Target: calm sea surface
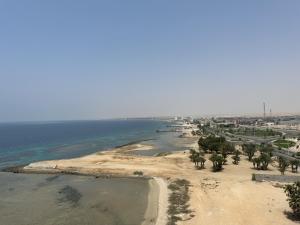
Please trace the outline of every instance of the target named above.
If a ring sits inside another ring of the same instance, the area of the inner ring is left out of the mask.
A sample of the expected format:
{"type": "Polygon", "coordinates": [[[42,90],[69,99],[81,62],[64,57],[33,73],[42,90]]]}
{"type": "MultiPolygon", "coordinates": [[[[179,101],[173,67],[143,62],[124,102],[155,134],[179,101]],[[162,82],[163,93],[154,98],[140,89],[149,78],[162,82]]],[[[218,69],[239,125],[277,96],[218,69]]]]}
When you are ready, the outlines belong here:
{"type": "Polygon", "coordinates": [[[57,122],[14,123],[4,123],[0,124],[0,168],[28,163],[36,161],[51,159],[70,158],[87,154],[135,141],[139,141],[147,139],[155,139],[159,136],[155,131],[165,125],[162,121],[154,120],[103,120],[101,121],[79,121],[57,122]]]}

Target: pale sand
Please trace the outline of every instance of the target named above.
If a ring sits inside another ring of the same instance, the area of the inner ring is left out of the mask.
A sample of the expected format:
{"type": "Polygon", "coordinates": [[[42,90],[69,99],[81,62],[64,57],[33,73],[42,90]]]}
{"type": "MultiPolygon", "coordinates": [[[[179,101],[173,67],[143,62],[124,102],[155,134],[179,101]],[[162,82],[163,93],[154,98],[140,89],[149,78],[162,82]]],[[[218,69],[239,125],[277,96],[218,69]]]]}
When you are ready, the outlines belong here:
{"type": "Polygon", "coordinates": [[[160,193],[159,192],[159,185],[154,179],[150,179],[149,182],[149,192],[148,197],[147,208],[144,216],[144,220],[142,224],[143,225],[155,225],[156,221],[156,219],[158,216],[158,211],[156,206],[157,206],[160,193]]]}
{"type": "Polygon", "coordinates": [[[156,225],[163,225],[167,224],[168,217],[167,215],[168,203],[168,199],[169,193],[166,181],[163,179],[158,177],[154,177],[154,178],[158,185],[159,189],[158,207],[158,211],[156,221],[156,225]]]}
{"type": "MultiPolygon", "coordinates": [[[[257,182],[251,181],[251,173],[259,173],[280,174],[277,168],[270,166],[270,170],[266,172],[252,169],[252,164],[243,157],[239,165],[232,165],[230,157],[228,163],[222,172],[214,173],[210,170],[212,165],[210,161],[205,162],[206,169],[202,170],[196,170],[188,157],[188,152],[175,152],[169,155],[160,157],[134,156],[123,155],[118,149],[103,153],[98,153],[74,159],[46,161],[33,163],[25,167],[25,171],[32,172],[74,172],[86,174],[108,174],[126,176],[132,176],[134,171],[143,171],[144,175],[154,177],[160,177],[166,180],[181,179],[189,180],[191,184],[190,191],[190,208],[194,217],[177,223],[180,225],[199,225],[203,224],[218,225],[255,225],[253,224],[266,225],[273,224],[288,225],[297,224],[286,217],[283,211],[290,211],[283,188],[274,187],[270,182],[257,182]]],[[[166,199],[162,200],[161,196],[167,196],[167,194],[161,194],[167,192],[166,187],[160,189],[160,204],[158,215],[166,214],[167,206],[166,199]]],[[[165,219],[159,219],[156,221],[165,224],[165,219]]],[[[285,174],[291,174],[289,171],[285,174]]]]}
{"type": "Polygon", "coordinates": [[[142,224],[143,225],[165,225],[167,222],[168,194],[168,190],[166,181],[162,178],[154,177],[154,178],[149,180],[150,189],[148,197],[148,205],[145,214],[145,219],[142,224]]]}

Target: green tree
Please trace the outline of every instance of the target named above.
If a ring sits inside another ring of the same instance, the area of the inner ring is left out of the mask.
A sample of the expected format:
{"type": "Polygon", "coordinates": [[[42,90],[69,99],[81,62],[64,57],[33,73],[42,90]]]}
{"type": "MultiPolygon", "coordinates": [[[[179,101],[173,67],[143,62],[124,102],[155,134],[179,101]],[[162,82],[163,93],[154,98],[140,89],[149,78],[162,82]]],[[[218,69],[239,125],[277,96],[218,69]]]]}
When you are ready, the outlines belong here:
{"type": "Polygon", "coordinates": [[[288,198],[287,200],[289,204],[289,205],[293,211],[294,214],[299,217],[300,215],[300,182],[294,182],[296,183],[292,184],[285,185],[284,190],[288,198]]]}
{"type": "Polygon", "coordinates": [[[240,155],[239,157],[240,153],[240,152],[236,150],[234,154],[234,156],[232,156],[233,162],[233,164],[238,165],[240,160],[240,155]]]}
{"type": "Polygon", "coordinates": [[[210,158],[210,162],[211,160],[213,164],[213,171],[218,171],[222,170],[223,166],[222,168],[225,159],[224,158],[223,156],[218,154],[214,152],[210,158]]]}
{"type": "Polygon", "coordinates": [[[222,155],[224,159],[225,159],[223,164],[224,164],[228,161],[226,159],[228,155],[229,154],[233,153],[235,150],[235,146],[232,144],[228,142],[225,142],[221,144],[220,147],[220,152],[222,155]]]}
{"type": "Polygon", "coordinates": [[[242,148],[245,153],[246,155],[247,153],[248,159],[250,162],[255,154],[256,150],[256,145],[251,143],[249,144],[244,144],[243,143],[242,148]]]}
{"type": "Polygon", "coordinates": [[[196,159],[199,164],[200,162],[200,166],[198,165],[197,164],[198,169],[204,169],[204,167],[206,160],[204,157],[200,156],[198,157],[196,158],[198,159],[196,159]]]}
{"type": "Polygon", "coordinates": [[[271,162],[271,158],[269,154],[267,153],[263,153],[260,155],[261,169],[263,170],[267,170],[268,168],[269,163],[271,162]]]}
{"type": "Polygon", "coordinates": [[[190,156],[189,157],[191,161],[195,164],[196,167],[197,164],[196,159],[198,154],[200,153],[194,150],[195,149],[190,149],[190,156]]]}
{"type": "Polygon", "coordinates": [[[256,157],[252,159],[253,164],[254,168],[263,170],[267,170],[269,164],[272,160],[269,154],[267,153],[262,152],[259,157],[256,157]]]}
{"type": "Polygon", "coordinates": [[[256,157],[252,159],[253,167],[257,169],[260,169],[261,167],[261,162],[260,157],[256,157]]]}
{"type": "Polygon", "coordinates": [[[291,168],[293,173],[297,173],[298,167],[299,165],[299,161],[297,160],[293,160],[289,163],[291,163],[291,168]]]}
{"type": "Polygon", "coordinates": [[[280,171],[283,176],[284,174],[284,173],[290,164],[289,161],[282,157],[279,157],[278,159],[279,167],[279,171],[280,171]]]}
{"type": "Polygon", "coordinates": [[[219,152],[221,148],[222,144],[226,142],[226,139],[223,137],[217,137],[213,135],[211,135],[206,138],[203,138],[201,137],[198,142],[199,148],[200,149],[205,150],[203,151],[207,152],[211,151],[210,152],[214,151],[219,152]]]}
{"type": "Polygon", "coordinates": [[[203,156],[204,155],[203,152],[199,152],[192,149],[190,151],[190,157],[189,155],[190,160],[194,163],[196,168],[204,169],[202,168],[204,168],[204,164],[206,160],[203,156]],[[199,164],[200,162],[200,166],[199,168],[199,164]]]}
{"type": "Polygon", "coordinates": [[[261,147],[260,148],[260,152],[261,154],[264,153],[268,154],[270,156],[274,155],[272,153],[274,149],[272,145],[268,144],[269,145],[264,145],[261,147]]]}

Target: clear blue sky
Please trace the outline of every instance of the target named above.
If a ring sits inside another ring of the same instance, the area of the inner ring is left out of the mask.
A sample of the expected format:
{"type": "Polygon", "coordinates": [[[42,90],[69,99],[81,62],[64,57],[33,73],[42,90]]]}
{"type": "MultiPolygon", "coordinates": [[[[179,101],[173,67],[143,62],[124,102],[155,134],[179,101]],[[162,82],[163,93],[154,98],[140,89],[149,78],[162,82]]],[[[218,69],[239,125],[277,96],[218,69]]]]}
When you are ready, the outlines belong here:
{"type": "Polygon", "coordinates": [[[0,0],[0,121],[32,120],[85,119],[97,119],[102,118],[169,115],[194,115],[232,113],[254,113],[262,111],[262,102],[266,101],[274,112],[300,112],[300,0],[252,0],[220,1],[144,0],[96,1],[56,0],[46,1],[0,0]]]}

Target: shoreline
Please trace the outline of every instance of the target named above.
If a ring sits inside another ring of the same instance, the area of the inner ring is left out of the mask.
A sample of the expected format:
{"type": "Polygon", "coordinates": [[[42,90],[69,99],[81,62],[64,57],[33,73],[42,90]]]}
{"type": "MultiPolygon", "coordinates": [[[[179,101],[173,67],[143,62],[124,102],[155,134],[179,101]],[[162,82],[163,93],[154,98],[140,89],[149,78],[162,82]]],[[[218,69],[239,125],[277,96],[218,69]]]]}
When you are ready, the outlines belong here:
{"type": "MultiPolygon", "coordinates": [[[[258,182],[252,181],[252,174],[257,171],[253,169],[252,163],[248,161],[246,156],[242,156],[239,165],[233,165],[230,159],[221,172],[212,172],[212,164],[209,160],[209,153],[206,157],[205,169],[197,170],[194,165],[190,160],[188,151],[173,151],[166,155],[156,156],[128,155],[123,153],[142,147],[135,144],[134,145],[103,152],[99,152],[81,157],[71,159],[43,161],[30,164],[22,168],[18,168],[16,172],[33,173],[50,173],[82,175],[87,175],[106,178],[115,177],[131,177],[152,179],[151,188],[148,198],[148,205],[145,214],[145,222],[150,222],[149,225],[165,225],[170,222],[172,215],[177,220],[176,225],[208,224],[215,225],[222,224],[251,225],[257,223],[256,218],[260,218],[260,225],[278,224],[287,225],[294,225],[294,222],[289,220],[283,212],[290,210],[286,199],[285,193],[275,185],[269,182],[258,182]],[[189,182],[187,190],[184,182],[178,186],[186,190],[184,198],[186,203],[185,205],[178,205],[176,187],[172,189],[167,184],[172,185],[176,180],[189,182]],[[148,208],[155,198],[158,206],[155,212],[148,208]],[[153,215],[156,213],[157,217],[154,224],[153,215]],[[248,214],[255,215],[249,218],[248,214]],[[175,199],[171,200],[172,194],[175,199]]],[[[278,168],[270,166],[269,170],[264,172],[267,174],[279,174],[278,168]]],[[[286,171],[287,175],[292,175],[291,171],[286,171]]]]}
{"type": "MultiPolygon", "coordinates": [[[[168,199],[169,195],[167,181],[160,177],[145,175],[124,174],[107,172],[107,173],[100,171],[84,170],[84,168],[73,167],[61,168],[57,166],[50,166],[43,167],[42,165],[47,162],[56,161],[73,160],[71,159],[64,159],[60,160],[55,160],[35,162],[31,163],[27,165],[22,165],[4,168],[2,172],[20,173],[29,174],[58,174],[84,176],[92,176],[96,178],[108,179],[112,178],[147,179],[149,183],[149,191],[148,195],[147,206],[144,216],[144,220],[141,225],[166,225],[168,220],[168,214],[167,212],[169,204],[168,199]],[[41,167],[36,167],[33,165],[41,165],[41,167]]],[[[134,151],[142,151],[151,150],[153,146],[142,144],[139,142],[132,143],[113,148],[108,150],[96,152],[92,154],[87,155],[77,158],[72,159],[78,159],[88,157],[98,156],[109,155],[128,157],[133,157],[126,154],[134,151]]],[[[135,157],[142,157],[144,156],[132,155],[135,157]]],[[[149,156],[145,156],[146,158],[149,156]]]]}

